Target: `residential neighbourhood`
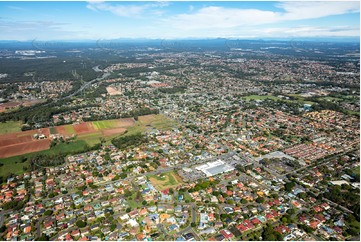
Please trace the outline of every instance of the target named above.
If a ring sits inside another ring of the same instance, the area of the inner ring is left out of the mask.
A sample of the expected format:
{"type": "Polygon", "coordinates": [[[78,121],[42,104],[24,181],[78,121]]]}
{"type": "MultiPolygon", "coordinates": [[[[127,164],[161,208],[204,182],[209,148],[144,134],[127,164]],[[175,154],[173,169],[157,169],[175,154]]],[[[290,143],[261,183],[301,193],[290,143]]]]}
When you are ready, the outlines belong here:
{"type": "Polygon", "coordinates": [[[215,40],[198,48],[184,46],[180,49],[157,44],[131,45],[117,49],[103,48],[101,44],[85,48],[74,45],[68,52],[13,49],[0,51],[1,61],[20,61],[23,65],[17,73],[1,69],[0,96],[0,236],[3,241],[49,240],[54,241],[126,240],[141,241],[288,241],[360,240],[360,181],[359,48],[349,43],[305,43],[306,48],[299,49],[284,41],[257,41],[221,44],[215,40]],[[48,55],[53,78],[37,78],[48,74],[48,69],[32,71],[33,63],[43,59],[44,55],[48,55]]]}

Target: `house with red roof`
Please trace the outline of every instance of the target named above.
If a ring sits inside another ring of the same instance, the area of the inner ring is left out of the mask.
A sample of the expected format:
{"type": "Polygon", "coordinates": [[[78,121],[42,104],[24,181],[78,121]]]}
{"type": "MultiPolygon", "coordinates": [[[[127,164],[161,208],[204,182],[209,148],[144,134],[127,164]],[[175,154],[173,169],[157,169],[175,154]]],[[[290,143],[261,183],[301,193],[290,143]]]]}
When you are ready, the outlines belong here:
{"type": "Polygon", "coordinates": [[[251,221],[256,227],[258,224],[262,224],[261,223],[259,219],[255,217],[256,218],[252,218],[251,221]]]}
{"type": "Polygon", "coordinates": [[[319,206],[315,206],[314,208],[313,206],[313,210],[318,213],[319,211],[320,213],[323,209],[319,206]]]}
{"type": "Polygon", "coordinates": [[[250,228],[248,228],[242,224],[237,225],[236,227],[241,233],[246,231],[250,228]]]}
{"type": "Polygon", "coordinates": [[[282,224],[278,226],[273,229],[281,234],[289,233],[290,231],[290,229],[286,226],[282,224]]]}
{"type": "Polygon", "coordinates": [[[321,223],[320,222],[316,220],[312,220],[314,221],[311,221],[309,226],[313,229],[315,229],[319,227],[317,226],[321,223]]]}
{"type": "Polygon", "coordinates": [[[232,233],[228,230],[226,229],[221,230],[220,232],[226,239],[230,239],[234,236],[233,233],[232,233]]]}
{"type": "Polygon", "coordinates": [[[321,214],[317,214],[313,217],[315,218],[321,222],[325,222],[326,221],[325,217],[321,214]]]}

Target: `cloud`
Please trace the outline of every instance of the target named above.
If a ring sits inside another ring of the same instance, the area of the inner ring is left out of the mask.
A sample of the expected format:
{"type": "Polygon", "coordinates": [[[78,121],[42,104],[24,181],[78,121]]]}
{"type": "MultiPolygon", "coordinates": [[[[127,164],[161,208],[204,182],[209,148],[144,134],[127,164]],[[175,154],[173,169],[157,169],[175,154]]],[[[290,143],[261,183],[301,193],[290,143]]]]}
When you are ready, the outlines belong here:
{"type": "Polygon", "coordinates": [[[164,22],[167,22],[176,28],[183,30],[210,29],[217,29],[241,27],[275,23],[287,21],[298,20],[316,19],[322,17],[331,16],[349,13],[356,13],[360,11],[360,4],[357,2],[331,2],[282,2],[277,4],[276,7],[280,9],[280,11],[271,11],[255,9],[228,8],[222,7],[210,6],[202,8],[195,12],[176,15],[167,19],[163,19],[164,22]]]}
{"type": "Polygon", "coordinates": [[[8,21],[0,18],[0,31],[2,34],[2,40],[6,39],[10,40],[14,39],[19,40],[41,39],[45,40],[52,39],[75,39],[86,35],[87,33],[83,31],[72,31],[68,30],[69,24],[65,23],[61,23],[50,21],[8,21]]]}
{"type": "Polygon", "coordinates": [[[26,9],[21,7],[15,6],[8,6],[8,8],[13,10],[22,11],[26,10],[26,9]]]}
{"type": "Polygon", "coordinates": [[[117,4],[102,2],[88,2],[87,6],[86,7],[91,10],[96,11],[108,11],[116,15],[123,17],[138,17],[140,16],[148,10],[148,13],[151,14],[158,15],[162,15],[164,12],[158,9],[168,6],[170,4],[167,2],[161,1],[159,2],[150,3],[144,4],[135,4],[131,5],[117,4]]]}
{"type": "Polygon", "coordinates": [[[310,2],[282,2],[276,6],[282,9],[286,12],[280,16],[280,20],[295,20],[312,19],[342,14],[360,12],[360,6],[359,2],[349,2],[345,1],[339,2],[332,2],[328,1],[320,2],[310,2]]]}

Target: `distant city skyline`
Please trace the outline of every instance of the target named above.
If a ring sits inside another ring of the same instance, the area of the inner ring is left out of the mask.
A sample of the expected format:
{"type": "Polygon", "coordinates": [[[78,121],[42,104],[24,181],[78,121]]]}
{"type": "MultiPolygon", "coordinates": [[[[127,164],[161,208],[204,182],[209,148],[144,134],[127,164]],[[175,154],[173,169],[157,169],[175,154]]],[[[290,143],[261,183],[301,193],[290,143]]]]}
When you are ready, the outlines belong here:
{"type": "Polygon", "coordinates": [[[360,37],[360,3],[356,1],[325,1],[317,2],[305,1],[301,2],[289,1],[276,2],[270,1],[265,2],[251,1],[244,2],[194,1],[185,2],[181,1],[164,2],[160,1],[103,2],[0,2],[0,40],[80,40],[130,38],[170,39],[191,38],[301,38],[360,37]]]}

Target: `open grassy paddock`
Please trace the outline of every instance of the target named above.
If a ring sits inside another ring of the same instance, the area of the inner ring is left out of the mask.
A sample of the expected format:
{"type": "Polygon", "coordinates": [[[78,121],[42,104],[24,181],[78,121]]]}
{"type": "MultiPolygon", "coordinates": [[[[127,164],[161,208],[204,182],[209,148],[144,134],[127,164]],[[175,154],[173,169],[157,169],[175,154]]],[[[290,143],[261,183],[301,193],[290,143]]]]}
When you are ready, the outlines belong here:
{"type": "Polygon", "coordinates": [[[271,99],[276,101],[278,100],[282,100],[282,99],[275,96],[269,95],[261,95],[263,96],[257,95],[251,95],[247,96],[241,97],[247,100],[245,101],[256,100],[260,100],[271,99]]]}
{"type": "Polygon", "coordinates": [[[156,129],[163,130],[170,130],[175,127],[177,127],[178,124],[174,121],[161,114],[156,114],[158,115],[150,115],[140,116],[138,119],[138,121],[141,125],[146,126],[150,126],[156,129]]]}
{"type": "Polygon", "coordinates": [[[1,122],[0,125],[0,134],[7,134],[17,132],[21,132],[21,122],[19,121],[8,121],[6,122],[1,122]]]}
{"type": "Polygon", "coordinates": [[[109,129],[113,128],[118,127],[118,120],[103,120],[101,121],[93,121],[92,123],[95,129],[98,130],[109,129]]]}
{"type": "Polygon", "coordinates": [[[168,173],[164,173],[157,175],[153,175],[149,176],[149,179],[152,184],[156,189],[160,190],[164,190],[170,188],[175,188],[181,184],[182,184],[182,180],[176,173],[172,172],[166,172],[168,173]]]}

